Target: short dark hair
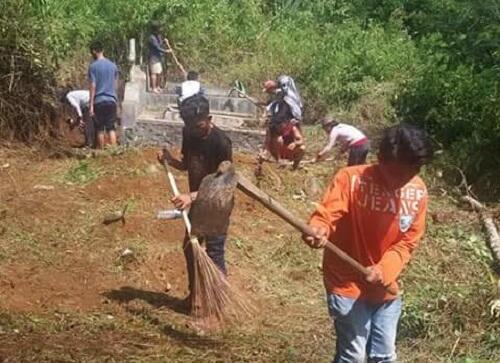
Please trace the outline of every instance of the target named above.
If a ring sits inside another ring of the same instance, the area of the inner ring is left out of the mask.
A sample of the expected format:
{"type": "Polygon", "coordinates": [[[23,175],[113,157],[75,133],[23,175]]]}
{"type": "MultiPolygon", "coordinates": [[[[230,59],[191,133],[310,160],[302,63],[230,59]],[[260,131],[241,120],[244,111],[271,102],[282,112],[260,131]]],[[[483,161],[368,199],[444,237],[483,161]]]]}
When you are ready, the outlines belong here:
{"type": "Polygon", "coordinates": [[[156,21],[152,21],[151,24],[151,28],[152,32],[158,32],[162,29],[161,28],[160,22],[156,21]]]}
{"type": "Polygon", "coordinates": [[[329,116],[324,116],[320,121],[322,127],[334,127],[339,125],[339,121],[329,116]]]}
{"type": "Polygon", "coordinates": [[[286,102],[282,99],[275,101],[277,103],[271,107],[277,107],[277,109],[271,116],[271,124],[279,124],[283,122],[290,121],[293,117],[293,115],[290,107],[287,102],[286,102]]]}
{"type": "Polygon", "coordinates": [[[402,123],[385,129],[380,143],[378,157],[380,162],[396,162],[404,164],[419,165],[423,165],[431,161],[433,156],[433,148],[430,140],[426,132],[422,129],[416,126],[402,123]]]}
{"type": "Polygon", "coordinates": [[[196,94],[186,99],[181,103],[180,108],[180,115],[186,126],[189,127],[195,126],[197,122],[207,119],[210,113],[209,102],[207,98],[200,94],[196,94]]]}
{"type": "Polygon", "coordinates": [[[188,72],[186,78],[188,80],[194,80],[192,81],[198,80],[199,74],[195,71],[191,70],[189,71],[188,72]]]}
{"type": "Polygon", "coordinates": [[[271,136],[279,136],[281,131],[281,127],[282,123],[274,123],[269,126],[269,131],[271,136]]]}
{"type": "Polygon", "coordinates": [[[93,41],[90,46],[90,50],[91,52],[95,52],[99,53],[103,52],[103,46],[101,42],[99,41],[93,41]]]}
{"type": "Polygon", "coordinates": [[[68,86],[65,86],[65,87],[58,91],[57,94],[58,97],[61,103],[65,104],[69,104],[69,102],[67,99],[67,97],[68,93],[72,91],[72,88],[68,86]]]}

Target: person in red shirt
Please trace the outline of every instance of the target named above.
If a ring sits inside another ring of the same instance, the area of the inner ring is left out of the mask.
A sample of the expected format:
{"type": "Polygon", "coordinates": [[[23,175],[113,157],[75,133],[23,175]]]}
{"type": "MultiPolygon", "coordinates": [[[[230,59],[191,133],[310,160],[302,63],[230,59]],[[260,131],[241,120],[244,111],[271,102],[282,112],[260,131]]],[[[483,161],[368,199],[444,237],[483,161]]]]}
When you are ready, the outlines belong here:
{"type": "Polygon", "coordinates": [[[268,152],[282,168],[286,165],[282,160],[287,160],[292,161],[292,169],[297,169],[305,153],[305,140],[298,123],[294,121],[289,106],[283,101],[279,101],[279,109],[276,113],[272,115],[267,128],[263,148],[259,153],[257,157],[258,161],[258,169],[266,157],[268,152]]]}
{"type": "Polygon", "coordinates": [[[379,149],[377,164],[351,166],[339,170],[331,182],[321,203],[314,212],[309,223],[314,232],[314,236],[303,236],[304,241],[312,248],[323,248],[327,238],[348,254],[370,270],[370,274],[364,277],[328,250],[324,249],[323,268],[324,283],[326,289],[329,312],[333,319],[337,338],[334,362],[362,363],[367,358],[369,363],[396,362],[395,342],[398,322],[401,312],[401,296],[389,294],[386,287],[391,285],[397,289],[396,281],[424,233],[428,197],[425,184],[417,175],[423,165],[432,159],[432,149],[429,139],[423,130],[410,125],[400,124],[384,130],[379,149]]]}
{"type": "Polygon", "coordinates": [[[265,143],[267,148],[273,157],[277,160],[278,164],[283,165],[282,160],[289,160],[293,162],[292,168],[296,169],[298,166],[305,153],[305,149],[304,138],[298,125],[288,121],[283,121],[283,122],[272,124],[269,128],[268,132],[269,136],[265,143]]]}

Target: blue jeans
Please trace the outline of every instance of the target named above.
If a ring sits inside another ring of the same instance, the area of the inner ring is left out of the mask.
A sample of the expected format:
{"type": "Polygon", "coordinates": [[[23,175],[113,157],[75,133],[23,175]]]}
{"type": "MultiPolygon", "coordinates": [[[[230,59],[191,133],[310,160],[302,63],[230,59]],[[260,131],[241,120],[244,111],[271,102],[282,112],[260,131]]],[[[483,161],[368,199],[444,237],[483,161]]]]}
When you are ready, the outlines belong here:
{"type": "MultiPolygon", "coordinates": [[[[205,243],[206,249],[207,254],[217,266],[224,274],[228,274],[227,273],[225,262],[225,245],[226,235],[222,235],[220,236],[203,238],[199,238],[199,243],[205,243]]],[[[193,252],[191,242],[190,244],[189,239],[186,235],[184,242],[184,253],[186,260],[188,276],[189,290],[190,292],[193,291],[195,281],[194,260],[193,252]]]]}
{"type": "Polygon", "coordinates": [[[353,299],[334,294],[328,294],[327,299],[329,312],[334,321],[334,326],[337,337],[336,352],[333,363],[364,363],[367,357],[369,363],[391,363],[396,362],[396,355],[395,344],[398,320],[401,314],[402,303],[401,298],[381,303],[372,303],[365,301],[353,299]]]}

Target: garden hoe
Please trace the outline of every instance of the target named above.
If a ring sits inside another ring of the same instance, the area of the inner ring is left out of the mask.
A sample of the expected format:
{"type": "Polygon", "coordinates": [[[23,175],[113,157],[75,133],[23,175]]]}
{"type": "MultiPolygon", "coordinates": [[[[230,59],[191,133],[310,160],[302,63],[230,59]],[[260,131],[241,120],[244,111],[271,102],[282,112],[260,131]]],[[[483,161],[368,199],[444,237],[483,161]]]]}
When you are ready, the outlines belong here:
{"type": "MultiPolygon", "coordinates": [[[[314,235],[312,229],[305,223],[291,213],[276,201],[257,187],[242,175],[238,173],[238,188],[247,195],[256,200],[269,210],[283,219],[299,231],[307,235],[314,235]]],[[[369,270],[339,248],[329,241],[327,241],[325,247],[332,252],[349,265],[364,276],[369,275],[369,270]]],[[[398,294],[397,288],[394,284],[386,287],[386,290],[390,293],[394,295],[398,294]]]]}

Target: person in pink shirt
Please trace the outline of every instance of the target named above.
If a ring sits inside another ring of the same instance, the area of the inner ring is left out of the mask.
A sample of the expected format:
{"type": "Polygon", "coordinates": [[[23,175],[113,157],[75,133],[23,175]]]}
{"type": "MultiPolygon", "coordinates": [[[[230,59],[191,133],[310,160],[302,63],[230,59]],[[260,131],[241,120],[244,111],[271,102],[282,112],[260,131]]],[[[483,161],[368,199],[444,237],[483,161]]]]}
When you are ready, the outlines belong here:
{"type": "Polygon", "coordinates": [[[337,143],[340,145],[340,149],[342,153],[349,151],[348,160],[348,166],[357,165],[361,165],[366,163],[366,158],[370,148],[370,142],[363,132],[353,126],[339,122],[330,117],[325,117],[320,121],[324,131],[328,134],[328,144],[319,152],[314,160],[316,162],[325,158],[325,157],[337,143]]]}

